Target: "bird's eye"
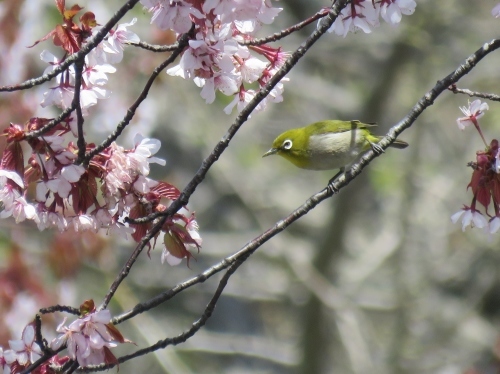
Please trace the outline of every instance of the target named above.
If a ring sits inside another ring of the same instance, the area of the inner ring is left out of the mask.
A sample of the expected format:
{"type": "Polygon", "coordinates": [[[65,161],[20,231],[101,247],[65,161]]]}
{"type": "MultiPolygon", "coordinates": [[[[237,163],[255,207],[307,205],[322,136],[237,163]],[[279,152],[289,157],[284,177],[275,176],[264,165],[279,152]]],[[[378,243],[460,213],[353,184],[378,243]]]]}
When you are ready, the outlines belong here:
{"type": "Polygon", "coordinates": [[[291,149],[293,144],[291,140],[289,139],[288,139],[283,142],[282,147],[283,149],[287,150],[291,149]]]}

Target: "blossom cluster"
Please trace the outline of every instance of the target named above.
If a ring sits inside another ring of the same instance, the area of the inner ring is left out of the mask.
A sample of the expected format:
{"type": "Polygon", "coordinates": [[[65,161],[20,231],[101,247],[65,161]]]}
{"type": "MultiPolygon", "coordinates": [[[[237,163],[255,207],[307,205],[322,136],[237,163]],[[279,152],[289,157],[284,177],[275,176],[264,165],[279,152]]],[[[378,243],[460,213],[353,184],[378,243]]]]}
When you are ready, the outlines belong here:
{"type": "Polygon", "coordinates": [[[21,340],[9,340],[9,345],[10,349],[5,350],[0,346],[0,369],[2,373],[20,372],[24,368],[38,360],[42,355],[42,350],[35,340],[35,328],[33,323],[29,323],[23,330],[21,340]]]}
{"type": "Polygon", "coordinates": [[[410,15],[414,13],[416,6],[416,0],[352,0],[341,12],[328,32],[334,32],[338,35],[345,37],[350,32],[357,32],[359,29],[366,33],[371,33],[372,29],[380,25],[380,17],[386,22],[394,26],[400,23],[403,15],[410,15]]]}
{"type": "MultiPolygon", "coordinates": [[[[0,346],[0,372],[4,374],[14,374],[22,372],[42,357],[42,351],[36,340],[34,323],[29,323],[23,330],[21,340],[9,340],[9,345],[10,349],[5,350],[0,346]]],[[[62,357],[55,355],[45,361],[35,369],[29,372],[35,374],[56,374],[55,368],[60,367],[69,361],[70,357],[66,356],[62,357]]]]}
{"type": "Polygon", "coordinates": [[[118,343],[131,342],[125,339],[114,325],[110,323],[111,317],[110,311],[106,309],[96,311],[93,300],[87,300],[80,308],[82,316],[65,327],[66,317],[56,330],[61,334],[50,342],[50,348],[56,351],[65,346],[67,347],[69,356],[72,360],[76,360],[80,366],[96,365],[102,363],[111,363],[118,364],[117,360],[108,348],[116,347],[118,343]]]}
{"type": "MultiPolygon", "coordinates": [[[[202,88],[201,95],[208,104],[215,100],[216,90],[228,96],[234,95],[234,99],[224,110],[229,115],[235,106],[239,112],[282,66],[288,55],[279,48],[275,48],[266,44],[251,46],[242,45],[242,42],[252,39],[262,24],[270,24],[282,9],[272,7],[270,0],[209,0],[205,1],[195,0],[141,0],[142,4],[153,14],[151,22],[163,30],[170,29],[179,34],[186,33],[194,26],[193,36],[183,53],[178,65],[167,70],[169,75],[193,80],[196,85],[202,88]]],[[[269,102],[281,102],[284,87],[280,81],[255,110],[263,110],[269,102]]]]}
{"type": "MultiPolygon", "coordinates": [[[[97,365],[102,363],[111,364],[118,364],[116,357],[112,354],[109,348],[116,347],[118,343],[131,342],[124,338],[115,326],[110,323],[111,317],[110,311],[106,309],[96,312],[93,300],[87,300],[80,307],[81,316],[65,327],[66,317],[56,330],[61,334],[50,342],[50,348],[55,352],[67,346],[68,356],[61,356],[55,355],[36,368],[32,373],[56,373],[55,367],[63,365],[71,359],[77,361],[80,366],[97,365]]],[[[9,340],[10,349],[4,350],[0,346],[0,372],[5,374],[9,373],[19,373],[42,357],[43,353],[36,339],[35,323],[31,322],[23,330],[21,340],[9,340]]]]}
{"type": "MultiPolygon", "coordinates": [[[[33,220],[40,230],[56,227],[60,232],[72,228],[76,231],[90,230],[96,232],[101,229],[141,241],[153,224],[126,224],[127,218],[137,219],[166,208],[165,202],[179,198],[180,191],[170,184],[148,178],[151,163],[165,165],[165,161],[153,156],[160,148],[160,141],[136,135],[133,149],[124,149],[115,142],[98,152],[90,160],[81,160],[85,155],[75,144],[75,137],[81,136],[74,113],[70,114],[54,127],[45,127],[54,119],[37,117],[29,119],[24,125],[11,123],[9,128],[4,131],[8,144],[0,159],[0,218],[13,217],[17,223],[27,220],[33,220]],[[26,143],[31,148],[31,153],[25,164],[25,154],[20,143],[26,143]]],[[[136,23],[135,19],[129,23],[118,25],[116,29],[110,31],[105,39],[86,55],[81,73],[80,106],[84,117],[88,115],[88,110],[100,99],[108,97],[110,92],[104,87],[108,80],[107,75],[117,70],[110,64],[122,61],[125,43],[139,41],[137,35],[126,29],[136,23]]],[[[78,52],[99,29],[92,12],[88,12],[81,16],[79,25],[72,20],[82,8],[75,4],[71,9],[65,9],[65,0],[55,0],[64,22],[34,44],[52,37],[55,45],[59,46],[66,52],[61,60],[45,50],[40,57],[50,65],[46,73],[61,64],[69,54],[78,52]]],[[[169,252],[168,246],[163,249],[162,261],[167,257],[176,257],[178,261],[167,261],[171,263],[178,263],[183,258],[192,258],[188,248],[200,248],[201,242],[194,216],[183,213],[167,220],[161,230],[167,235],[175,237],[181,241],[169,252]],[[185,231],[185,235],[178,235],[180,225],[185,231]]],[[[76,73],[74,65],[57,75],[57,85],[45,93],[41,106],[55,105],[63,110],[72,106],[75,93],[76,73]]],[[[84,150],[86,155],[96,150],[95,144],[86,144],[84,150]]]]}
{"type": "MultiPolygon", "coordinates": [[[[70,128],[64,123],[44,135],[27,141],[32,151],[26,166],[20,144],[27,133],[38,128],[49,121],[48,119],[33,118],[24,126],[13,124],[5,131],[9,144],[2,156],[0,166],[0,200],[2,204],[1,218],[13,217],[17,223],[27,220],[33,220],[40,230],[55,228],[62,232],[71,228],[77,231],[90,230],[96,232],[101,229],[140,241],[151,227],[152,223],[127,225],[126,218],[140,218],[154,212],[167,208],[162,200],[170,201],[178,198],[181,192],[169,183],[148,178],[151,163],[165,164],[164,160],[153,157],[160,147],[160,141],[136,135],[133,148],[127,150],[114,142],[91,159],[87,167],[75,163],[78,151],[72,142],[64,146],[64,135],[70,128]],[[34,195],[29,193],[34,190],[34,195]]],[[[163,230],[166,234],[176,231],[170,226],[181,225],[187,232],[183,237],[184,249],[195,243],[198,249],[201,244],[201,239],[196,230],[198,226],[192,215],[188,217],[184,214],[178,214],[165,223],[163,230]]],[[[181,258],[190,258],[188,250],[180,251],[176,246],[172,252],[181,258]]],[[[96,147],[90,143],[87,147],[87,153],[96,147]]]]}
{"type": "Polygon", "coordinates": [[[467,226],[482,228],[492,234],[497,232],[500,228],[500,149],[498,139],[493,139],[489,143],[486,141],[479,125],[479,120],[489,108],[487,103],[483,103],[479,100],[475,100],[467,105],[469,106],[460,108],[464,116],[457,119],[458,126],[462,130],[469,126],[474,126],[480,135],[485,145],[485,149],[481,150],[476,153],[476,161],[468,164],[473,170],[471,181],[468,186],[472,191],[473,197],[470,205],[466,205],[458,212],[451,217],[452,221],[455,223],[461,220],[463,231],[467,226]],[[485,209],[483,214],[479,209],[481,205],[485,209]],[[489,211],[490,206],[493,206],[493,212],[489,211]]]}
{"type": "MultiPolygon", "coordinates": [[[[104,99],[110,97],[110,91],[104,87],[108,81],[108,74],[116,72],[116,68],[110,64],[120,63],[123,58],[124,47],[128,42],[140,42],[138,35],[126,29],[138,21],[134,18],[131,22],[118,25],[116,29],[110,31],[107,37],[95,48],[86,55],[82,75],[82,84],[80,88],[80,106],[85,116],[88,112],[88,108],[96,104],[99,99],[104,99]]],[[[57,1],[59,11],[63,17],[63,24],[58,26],[34,45],[53,36],[54,44],[61,46],[66,53],[62,58],[58,58],[50,52],[45,50],[41,53],[40,58],[49,65],[45,70],[44,74],[50,73],[66,59],[67,55],[78,51],[85,45],[89,38],[97,33],[100,29],[95,20],[92,12],[86,12],[80,19],[80,27],[72,20],[81,8],[77,4],[70,9],[65,9],[65,1],[57,1]]],[[[57,85],[45,92],[41,107],[54,105],[62,109],[66,109],[71,106],[75,91],[75,69],[73,65],[57,76],[57,85]]],[[[73,121],[71,125],[72,134],[78,135],[73,121]]]]}
{"type": "MultiPolygon", "coordinates": [[[[499,141],[496,139],[487,142],[479,125],[479,120],[489,108],[488,104],[477,99],[472,102],[466,107],[459,107],[464,116],[457,119],[458,127],[462,130],[469,126],[474,126],[485,145],[485,149],[476,152],[476,161],[468,164],[473,170],[472,178],[468,186],[473,191],[473,197],[470,205],[466,205],[451,217],[452,222],[457,223],[461,218],[462,228],[463,232],[469,226],[483,229],[491,234],[496,233],[500,228],[500,150],[499,141]],[[478,208],[478,202],[485,210],[484,215],[478,208]],[[492,204],[494,212],[490,213],[488,209],[492,204]]],[[[490,11],[495,18],[500,18],[500,2],[490,11]]]]}

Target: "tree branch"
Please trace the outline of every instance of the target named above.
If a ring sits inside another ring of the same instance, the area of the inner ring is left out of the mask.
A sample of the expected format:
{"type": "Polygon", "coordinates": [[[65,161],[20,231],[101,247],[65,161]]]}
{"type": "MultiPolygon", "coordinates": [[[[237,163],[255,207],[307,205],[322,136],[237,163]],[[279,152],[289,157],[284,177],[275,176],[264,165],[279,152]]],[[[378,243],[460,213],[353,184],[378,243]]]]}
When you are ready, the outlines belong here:
{"type": "Polygon", "coordinates": [[[293,52],[283,66],[255,96],[243,110],[242,110],[224,136],[215,147],[211,154],[204,160],[199,170],[181,193],[180,197],[176,200],[163,212],[150,215],[147,219],[152,220],[159,217],[163,217],[152,228],[138,246],[113,282],[99,309],[105,308],[116,291],[119,285],[129,273],[131,267],[150,239],[156,236],[167,217],[171,216],[188,203],[191,195],[193,194],[197,187],[204,179],[208,171],[228,146],[230,141],[252,112],[263,99],[268,96],[270,92],[280,81],[297,63],[304,55],[332,25],[340,11],[351,0],[339,0],[330,10],[328,16],[326,16],[318,27],[295,52],[293,52]]]}
{"type": "Polygon", "coordinates": [[[486,99],[494,101],[500,101],[500,96],[495,94],[485,93],[472,91],[468,89],[461,89],[457,87],[453,83],[448,89],[454,93],[457,94],[465,94],[471,97],[477,97],[486,99]]]}
{"type": "MultiPolygon", "coordinates": [[[[292,223],[316,207],[319,203],[333,195],[331,188],[327,187],[321,191],[313,195],[303,204],[283,219],[247,244],[234,254],[225,258],[202,273],[188,280],[177,285],[173,288],[143,303],[138,304],[131,310],[113,319],[112,323],[119,324],[172,298],[177,294],[188,288],[205,281],[219,272],[229,267],[237,261],[243,261],[256,251],[260,246],[285,229],[292,223]]],[[[462,77],[470,72],[478,62],[487,55],[500,47],[500,39],[496,39],[486,43],[454,71],[440,81],[418,101],[404,118],[390,129],[386,136],[378,144],[385,149],[406,129],[411,126],[427,107],[433,104],[434,100],[446,90],[450,85],[459,81],[462,77]]],[[[370,150],[355,164],[332,184],[333,190],[339,190],[347,185],[362,172],[362,171],[378,154],[370,150]]]]}

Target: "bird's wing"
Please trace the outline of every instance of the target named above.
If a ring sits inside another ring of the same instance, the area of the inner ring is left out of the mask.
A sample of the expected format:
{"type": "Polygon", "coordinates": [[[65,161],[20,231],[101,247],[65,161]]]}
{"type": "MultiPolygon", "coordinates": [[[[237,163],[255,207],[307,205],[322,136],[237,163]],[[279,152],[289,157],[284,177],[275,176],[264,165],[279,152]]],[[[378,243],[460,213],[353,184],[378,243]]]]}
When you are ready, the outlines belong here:
{"type": "Polygon", "coordinates": [[[312,125],[314,129],[312,134],[324,134],[333,132],[331,131],[332,125],[337,129],[335,132],[345,132],[354,130],[359,129],[364,129],[377,126],[375,123],[364,123],[357,120],[346,121],[336,120],[326,120],[324,121],[317,122],[312,125]]]}

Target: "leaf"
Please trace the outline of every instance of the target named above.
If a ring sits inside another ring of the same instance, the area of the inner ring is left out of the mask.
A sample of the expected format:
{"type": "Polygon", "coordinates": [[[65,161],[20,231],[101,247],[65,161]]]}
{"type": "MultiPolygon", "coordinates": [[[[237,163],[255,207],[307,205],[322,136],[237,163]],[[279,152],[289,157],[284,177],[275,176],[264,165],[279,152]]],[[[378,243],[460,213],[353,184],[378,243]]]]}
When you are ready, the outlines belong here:
{"type": "Polygon", "coordinates": [[[65,10],[65,0],[56,0],[56,4],[60,14],[63,15],[65,10]]]}
{"type": "Polygon", "coordinates": [[[160,181],[157,186],[153,187],[151,190],[157,193],[161,196],[167,198],[171,200],[175,200],[179,198],[181,194],[180,190],[178,189],[174,186],[166,182],[160,181]]]}
{"type": "MultiPolygon", "coordinates": [[[[130,224],[130,227],[134,228],[135,232],[132,234],[132,238],[138,243],[146,234],[151,226],[151,222],[141,224],[130,224]]],[[[130,211],[129,217],[133,219],[144,217],[148,213],[144,207],[144,206],[138,203],[133,207],[130,211]]]]}
{"type": "Polygon", "coordinates": [[[79,7],[81,6],[75,4],[75,5],[72,6],[72,8],[66,10],[62,13],[65,20],[72,20],[72,19],[79,11],[83,9],[83,7],[79,7]]]}
{"type": "Polygon", "coordinates": [[[23,152],[21,146],[19,142],[10,143],[4,151],[0,163],[0,169],[7,170],[15,171],[22,178],[24,178],[24,159],[23,152]]]}
{"type": "Polygon", "coordinates": [[[111,351],[108,347],[104,346],[103,348],[105,356],[105,363],[108,364],[113,364],[117,366],[119,372],[119,362],[118,360],[111,351]]]}
{"type": "Polygon", "coordinates": [[[81,304],[79,309],[81,317],[82,316],[84,316],[95,311],[95,305],[93,299],[90,299],[86,300],[81,304]]]}

